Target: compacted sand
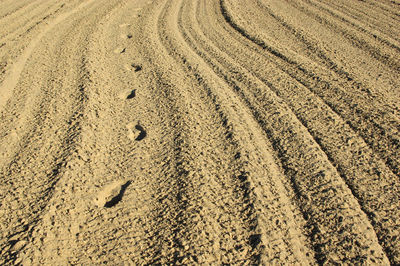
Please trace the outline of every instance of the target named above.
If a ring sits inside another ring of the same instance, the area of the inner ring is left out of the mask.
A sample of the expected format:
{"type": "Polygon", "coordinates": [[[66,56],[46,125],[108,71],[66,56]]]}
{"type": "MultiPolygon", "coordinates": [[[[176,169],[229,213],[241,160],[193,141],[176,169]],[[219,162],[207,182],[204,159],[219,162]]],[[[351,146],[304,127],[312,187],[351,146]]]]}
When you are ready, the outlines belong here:
{"type": "Polygon", "coordinates": [[[0,264],[47,265],[82,264],[303,264],[400,264],[400,2],[396,0],[154,0],[0,0],[0,264]]]}

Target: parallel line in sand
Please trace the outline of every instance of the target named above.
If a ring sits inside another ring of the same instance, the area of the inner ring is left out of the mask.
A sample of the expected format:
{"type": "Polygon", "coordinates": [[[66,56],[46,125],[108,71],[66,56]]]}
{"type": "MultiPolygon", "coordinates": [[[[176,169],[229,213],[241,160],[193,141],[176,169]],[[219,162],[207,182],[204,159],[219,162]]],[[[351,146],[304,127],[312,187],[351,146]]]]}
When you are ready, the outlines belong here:
{"type": "MultiPolygon", "coordinates": [[[[342,3],[340,3],[340,1],[320,1],[322,2],[320,3],[325,2],[324,4],[331,7],[331,8],[339,11],[355,19],[359,19],[363,16],[367,17],[367,18],[376,22],[381,20],[382,19],[378,17],[377,18],[376,13],[382,13],[380,12],[375,12],[375,15],[369,13],[365,11],[361,8],[357,7],[358,3],[364,5],[365,1],[369,5],[374,5],[374,1],[367,1],[361,0],[357,3],[357,1],[352,4],[348,5],[349,1],[342,1],[342,3]],[[344,5],[343,2],[344,2],[346,3],[344,5]]],[[[400,14],[393,12],[394,8],[392,10],[385,8],[384,8],[380,5],[377,7],[379,8],[383,11],[388,13],[392,16],[388,16],[386,13],[385,16],[390,17],[392,18],[390,19],[397,20],[396,15],[398,16],[400,14]]],[[[376,8],[371,8],[374,9],[376,8]]]]}
{"type": "Polygon", "coordinates": [[[87,0],[74,9],[66,13],[60,15],[56,18],[50,23],[35,37],[13,65],[0,87],[0,91],[2,94],[0,98],[0,112],[1,112],[8,100],[12,95],[14,89],[18,83],[21,74],[27,61],[36,47],[44,36],[58,24],[60,23],[71,15],[77,12],[88,5],[95,0],[87,0]]]}
{"type": "MultiPolygon", "coordinates": [[[[274,205],[272,202],[277,198],[281,200],[285,197],[284,189],[278,179],[276,179],[272,182],[276,184],[271,184],[264,187],[265,180],[257,179],[259,178],[252,177],[252,182],[250,182],[253,186],[256,184],[263,187],[257,189],[257,196],[258,200],[257,207],[260,204],[265,206],[274,205]],[[280,191],[279,195],[273,197],[265,195],[264,193],[268,194],[269,188],[276,186],[279,187],[278,191],[280,191]],[[272,203],[266,203],[270,201],[272,203]]],[[[262,235],[264,245],[271,245],[268,243],[275,243],[276,247],[280,249],[283,255],[289,246],[296,255],[297,258],[301,258],[303,256],[299,251],[300,241],[297,247],[290,247],[290,245],[285,248],[279,245],[284,245],[286,244],[280,243],[284,238],[278,236],[281,234],[278,229],[274,234],[271,229],[277,225],[270,224],[269,226],[266,226],[267,221],[269,221],[268,216],[264,218],[263,214],[258,212],[259,219],[263,221],[259,226],[264,229],[262,235]],[[277,237],[276,240],[273,236],[277,237]]],[[[246,121],[253,124],[250,128],[252,128],[252,136],[258,138],[257,145],[261,145],[262,148],[258,152],[264,153],[263,158],[269,160],[267,164],[271,167],[270,170],[274,169],[273,165],[274,165],[272,157],[270,153],[265,152],[271,149],[265,146],[265,138],[258,127],[257,122],[252,120],[253,119],[250,113],[248,113],[246,121]]],[[[193,73],[193,74],[199,81],[207,83],[206,79],[202,77],[203,70],[200,74],[196,68],[204,68],[199,66],[193,67],[187,63],[188,59],[179,51],[181,48],[177,49],[175,48],[172,53],[173,56],[181,59],[175,59],[179,62],[183,62],[188,65],[186,66],[188,71],[193,73]]],[[[230,101],[228,102],[234,102],[237,104],[241,102],[236,96],[229,91],[221,92],[216,94],[209,89],[206,84],[206,90],[210,97],[216,97],[218,98],[222,95],[216,96],[221,93],[225,96],[221,97],[224,98],[229,97],[230,101]]],[[[300,232],[293,232],[297,229],[288,227],[287,229],[290,233],[286,232],[289,234],[294,234],[290,236],[290,241],[294,241],[299,233],[300,232]]],[[[279,213],[284,216],[289,215],[290,211],[286,210],[286,213],[284,210],[280,210],[279,213]]],[[[268,256],[275,256],[272,254],[268,254],[260,253],[261,257],[268,256]]],[[[246,110],[247,109],[244,105],[243,107],[237,107],[241,110],[246,110]]],[[[231,115],[238,113],[234,110],[230,110],[231,115]]],[[[243,121],[243,117],[239,118],[239,117],[234,120],[243,121]]],[[[246,129],[242,128],[243,131],[248,131],[248,127],[243,125],[246,129]]],[[[185,43],[183,38],[179,45],[180,46],[185,43]]],[[[216,76],[212,75],[213,79],[220,80],[216,76]]],[[[290,260],[293,260],[295,258],[292,258],[293,254],[289,255],[290,260]]],[[[275,169],[273,172],[279,173],[279,169],[275,169]]],[[[169,44],[167,46],[175,47],[173,44],[169,44]]],[[[224,107],[230,109],[229,105],[224,107]]],[[[189,45],[189,49],[192,50],[192,49],[189,45]]],[[[244,111],[244,114],[248,112],[244,111]]],[[[293,219],[292,217],[287,219],[293,219]]],[[[182,7],[182,2],[180,6],[182,7]]],[[[199,82],[200,86],[205,86],[201,85],[199,82]]]]}
{"type": "MultiPolygon", "coordinates": [[[[313,74],[293,60],[284,55],[280,52],[267,44],[262,40],[258,39],[251,35],[233,21],[229,16],[225,7],[225,0],[220,1],[221,11],[229,25],[241,35],[262,49],[268,51],[270,55],[261,53],[259,55],[271,60],[292,78],[296,80],[323,100],[337,115],[341,116],[351,128],[361,136],[364,140],[385,162],[392,171],[400,177],[400,160],[398,160],[396,150],[400,151],[400,139],[399,129],[394,125],[388,125],[384,118],[379,115],[375,115],[376,110],[368,110],[372,106],[366,106],[362,110],[360,100],[355,103],[354,97],[349,97],[349,93],[335,86],[330,85],[328,82],[313,74]],[[365,120],[376,130],[371,130],[365,127],[365,120]],[[343,96],[336,100],[337,95],[343,96]],[[384,148],[385,147],[390,147],[390,149],[384,148]],[[333,91],[327,90],[327,88],[333,91]]],[[[388,116],[391,114],[384,114],[388,116]]]]}
{"type": "MultiPolygon", "coordinates": [[[[1,145],[5,143],[7,163],[1,188],[5,188],[2,232],[0,260],[5,263],[57,264],[62,263],[91,264],[124,262],[134,264],[199,264],[203,263],[298,264],[352,263],[395,264],[399,261],[400,244],[394,243],[400,224],[395,221],[400,209],[390,205],[399,189],[400,157],[395,153],[399,150],[400,130],[397,111],[382,101],[385,90],[362,91],[352,76],[362,70],[348,70],[315,40],[313,31],[302,32],[301,24],[286,17],[283,6],[309,20],[308,16],[280,2],[273,2],[265,18],[260,0],[249,1],[243,7],[227,0],[156,0],[142,9],[137,19],[132,19],[132,10],[141,0],[77,2],[53,15],[32,33],[17,37],[15,43],[25,42],[17,51],[23,53],[13,55],[15,64],[0,78],[7,78],[0,86],[0,114],[4,117],[5,133],[1,145]],[[117,178],[127,178],[132,182],[122,200],[111,209],[93,205],[92,197],[99,195],[99,188],[117,178]],[[149,133],[142,142],[128,141],[125,124],[140,120],[149,133]],[[129,23],[125,29],[136,37],[123,42],[126,53],[113,56],[112,49],[121,39],[116,30],[121,23],[129,23]],[[134,58],[144,66],[139,75],[128,76],[120,62],[134,58]],[[133,86],[139,90],[135,99],[121,102],[116,96],[119,90],[133,86]],[[259,25],[269,24],[272,36],[259,25]],[[290,42],[281,44],[279,37],[287,38],[290,42]],[[300,51],[286,49],[300,46],[300,51]]],[[[359,38],[367,35],[328,15],[326,20],[359,38]]],[[[358,52],[345,38],[322,23],[319,27],[328,36],[333,33],[346,43],[343,47],[358,52]]],[[[302,2],[306,10],[317,15],[327,14],[302,2]]],[[[41,4],[52,5],[59,0],[42,0],[41,4]]],[[[373,46],[380,43],[367,37],[366,42],[373,46]]],[[[360,51],[361,56],[380,64],[360,51]]],[[[350,14],[358,14],[359,4],[350,14]]],[[[382,54],[392,50],[383,46],[382,54]]],[[[382,65],[384,71],[395,72],[382,65]]],[[[344,62],[354,62],[345,56],[344,62]]]]}
{"type": "MultiPolygon", "coordinates": [[[[335,153],[329,150],[326,145],[319,140],[319,137],[316,136],[315,131],[315,126],[314,128],[312,127],[312,131],[310,131],[310,133],[321,148],[327,155],[329,159],[333,165],[336,165],[336,160],[334,159],[338,158],[335,153]],[[333,156],[334,158],[331,157],[333,156]]],[[[305,127],[309,129],[311,127],[307,124],[310,122],[312,126],[313,121],[312,120],[312,119],[307,121],[307,118],[301,117],[303,116],[307,117],[305,110],[301,110],[300,115],[301,115],[299,118],[299,110],[295,108],[296,112],[295,110],[296,115],[300,121],[305,127]]],[[[354,181],[344,178],[349,186],[353,192],[354,193],[358,190],[358,188],[355,192],[354,187],[354,186],[357,187],[361,184],[354,183],[354,181]]],[[[262,79],[259,80],[263,82],[264,83],[270,88],[276,92],[274,93],[280,92],[273,85],[266,81],[262,79]]],[[[339,167],[340,168],[336,167],[341,176],[346,176],[345,171],[342,170],[339,164],[339,167]]],[[[341,162],[345,164],[345,166],[347,162],[353,162],[351,161],[346,161],[346,156],[344,159],[340,158],[339,162],[341,162]]],[[[385,191],[385,185],[381,183],[379,183],[380,188],[384,190],[381,191],[385,191]]],[[[369,164],[368,159],[362,159],[361,162],[366,163],[367,166],[369,164]]],[[[392,179],[395,183],[397,180],[393,174],[394,173],[387,173],[392,175],[392,179]]],[[[362,206],[363,205],[367,205],[369,204],[368,199],[366,201],[364,198],[362,206]]],[[[362,151],[365,149],[361,147],[363,146],[361,146],[352,154],[356,154],[357,150],[362,151]]],[[[358,200],[360,201],[361,199],[359,193],[354,194],[358,200]]],[[[328,139],[328,145],[329,143],[329,138],[321,138],[324,143],[328,139]]],[[[350,169],[346,171],[351,175],[353,175],[351,172],[351,169],[350,169]]],[[[375,166],[372,166],[368,169],[373,170],[375,166]]],[[[367,150],[367,155],[372,153],[367,150]]],[[[390,169],[385,170],[385,167],[383,167],[384,172],[389,170],[390,169]]],[[[302,100],[302,99],[298,100],[301,104],[302,100]]],[[[368,178],[363,181],[368,182],[368,178]]],[[[309,107],[307,106],[303,108],[307,109],[309,107]]],[[[341,154],[340,149],[339,150],[339,154],[341,154]]],[[[381,160],[379,159],[378,159],[378,163],[381,160]]],[[[392,201],[388,201],[389,204],[392,201]]],[[[372,213],[368,212],[366,213],[370,214],[372,213]]],[[[395,214],[394,217],[398,217],[395,214]]],[[[357,169],[356,173],[359,170],[357,169]]],[[[376,205],[371,205],[374,206],[378,206],[376,205]]],[[[310,106],[310,108],[314,108],[312,107],[310,106]]],[[[354,175],[356,176],[358,175],[356,174],[354,175]]],[[[287,101],[286,99],[283,100],[287,101]]],[[[290,107],[293,108],[293,106],[290,107]]],[[[357,143],[358,142],[354,143],[357,144],[357,143]]],[[[383,194],[378,194],[381,195],[383,194]]],[[[380,217],[382,216],[377,216],[380,217]]]]}
{"type": "MultiPolygon", "coordinates": [[[[354,132],[354,134],[357,134],[357,130],[347,123],[344,117],[334,109],[332,109],[331,104],[327,102],[317,94],[311,88],[302,82],[299,81],[289,73],[279,66],[278,66],[283,72],[288,74],[291,77],[298,82],[299,82],[299,86],[301,86],[305,88],[315,97],[316,97],[317,101],[322,101],[323,105],[331,112],[337,116],[344,124],[346,124],[351,127],[352,132],[354,132]]],[[[251,74],[266,85],[272,88],[273,90],[274,86],[264,78],[258,73],[254,72],[251,73],[251,74]]],[[[227,54],[225,55],[233,59],[232,55],[228,55],[227,54]]],[[[278,91],[276,87],[274,91],[278,91]]],[[[209,40],[213,42],[213,41],[214,40],[210,39],[209,40]]],[[[240,73],[234,71],[234,73],[240,73]]],[[[373,151],[373,147],[369,147],[372,149],[373,151]]],[[[366,141],[366,145],[368,145],[367,143],[366,141]]],[[[362,136],[359,137],[363,138],[362,136]]]]}
{"type": "MultiPolygon", "coordinates": [[[[284,18],[275,13],[269,8],[265,5],[261,3],[261,0],[257,0],[259,7],[269,15],[272,17],[286,29],[294,35],[304,43],[308,49],[309,49],[314,53],[321,59],[328,69],[332,70],[339,75],[349,80],[354,80],[354,77],[353,77],[341,67],[330,59],[315,43],[307,38],[307,36],[296,30],[295,27],[286,22],[284,18]]],[[[396,60],[388,55],[381,53],[379,49],[370,45],[364,40],[360,39],[355,36],[351,35],[345,30],[331,24],[316,15],[315,16],[316,20],[321,23],[325,25],[343,36],[353,44],[354,46],[367,53],[380,62],[398,72],[400,72],[400,63],[396,60]]],[[[398,51],[400,51],[400,48],[394,45],[391,46],[398,51]]],[[[295,4],[291,1],[287,1],[290,5],[295,6],[295,4]]],[[[309,14],[312,12],[305,12],[308,16],[313,17],[309,14]]],[[[304,12],[303,8],[300,10],[304,12]]]]}
{"type": "MultiPolygon", "coordinates": [[[[343,23],[355,28],[358,31],[367,35],[374,37],[382,43],[400,52],[400,44],[393,43],[399,41],[393,39],[389,41],[389,40],[382,37],[374,33],[370,30],[362,27],[353,22],[346,18],[341,16],[330,10],[321,6],[319,6],[311,1],[304,1],[309,5],[323,12],[327,13],[334,18],[343,23]]],[[[344,29],[337,25],[331,22],[326,18],[306,9],[305,7],[295,3],[291,1],[286,2],[290,4],[299,9],[310,16],[314,17],[318,21],[330,27],[339,32],[345,37],[350,39],[354,37],[344,29]]],[[[387,36],[387,33],[380,33],[386,35],[387,38],[390,38],[390,36],[387,36]]]]}
{"type": "MultiPolygon", "coordinates": [[[[172,58],[172,59],[178,63],[181,63],[182,60],[177,59],[176,57],[184,56],[176,51],[178,50],[173,49],[173,45],[168,37],[167,28],[168,15],[170,15],[168,11],[173,7],[172,1],[166,1],[163,10],[160,14],[158,21],[158,36],[159,40],[163,45],[167,52],[172,58]]],[[[236,217],[240,219],[242,224],[244,224],[247,228],[251,224],[257,222],[249,220],[249,217],[236,217]]],[[[246,186],[240,184],[237,191],[245,191],[237,194],[244,193],[244,196],[248,194],[246,186]]],[[[255,263],[258,261],[256,253],[251,259],[255,263]]],[[[244,201],[244,206],[240,205],[243,207],[249,205],[245,202],[250,200],[249,198],[244,201]]],[[[258,248],[254,247],[252,252],[257,252],[258,248]]],[[[213,191],[212,186],[207,190],[213,191]]],[[[219,184],[223,187],[227,184],[219,184]]],[[[254,212],[254,210],[249,210],[250,213],[254,212]]],[[[182,2],[179,4],[176,6],[181,6],[182,2]]],[[[243,196],[238,195],[240,199],[243,196]]],[[[217,195],[214,196],[218,199],[217,195]]],[[[250,202],[250,208],[252,205],[250,202]]],[[[226,123],[224,121],[223,125],[226,123]]],[[[217,107],[218,114],[219,112],[217,107]]],[[[222,182],[222,180],[218,182],[222,182]]],[[[229,129],[228,130],[229,133],[229,129]]]]}
{"type": "MultiPolygon", "coordinates": [[[[189,30],[189,32],[194,32],[191,30],[189,30]]],[[[196,37],[195,39],[197,39],[196,37]]],[[[187,39],[186,38],[186,40],[187,40],[187,39]]],[[[210,65],[210,62],[209,63],[210,65]]],[[[211,64],[212,64],[212,63],[211,62],[211,64]]],[[[257,115],[256,114],[256,116],[257,116],[257,115]]]]}
{"type": "MultiPolygon", "coordinates": [[[[73,88],[75,104],[73,104],[72,113],[65,122],[70,125],[66,130],[65,135],[61,140],[60,148],[48,156],[52,159],[48,160],[51,163],[43,174],[48,179],[39,179],[31,178],[31,180],[42,183],[39,188],[36,183],[30,184],[33,190],[36,186],[38,189],[37,194],[40,194],[39,200],[31,209],[32,213],[30,215],[27,223],[22,231],[13,232],[11,236],[23,233],[20,238],[32,237],[32,233],[43,217],[43,211],[48,204],[54,193],[54,189],[60,178],[60,174],[63,174],[68,160],[79,155],[79,149],[76,142],[80,139],[82,118],[84,113],[87,101],[87,94],[86,89],[91,80],[88,68],[88,61],[86,53],[87,42],[85,44],[81,55],[77,61],[76,69],[77,79],[73,88]]],[[[30,132],[34,137],[36,133],[40,136],[43,116],[39,116],[34,124],[34,131],[30,132]]],[[[5,261],[13,261],[18,253],[14,253],[9,249],[3,253],[5,261]]],[[[32,138],[25,139],[23,149],[28,147],[29,143],[32,149],[32,138]]],[[[42,109],[44,105],[40,105],[38,112],[46,111],[46,109],[42,109]]],[[[61,47],[58,52],[64,52],[61,47]]],[[[71,11],[69,15],[78,11],[71,11]]],[[[46,81],[51,82],[51,77],[46,81]]],[[[22,160],[17,156],[17,160],[22,160]]],[[[8,175],[12,178],[12,173],[8,175]]],[[[44,100],[46,103],[51,102],[44,100]]],[[[91,28],[83,28],[86,30],[91,28]]],[[[89,39],[84,39],[85,42],[89,39]]],[[[46,94],[47,98],[50,95],[46,94]]],[[[86,4],[81,7],[88,5],[86,4]]],[[[11,171],[11,166],[9,170],[11,171]]]]}
{"type": "MultiPolygon", "coordinates": [[[[22,9],[26,8],[26,7],[37,3],[34,1],[25,1],[29,3],[24,3],[20,6],[13,10],[9,11],[5,14],[1,15],[0,20],[0,22],[3,18],[7,18],[6,17],[11,15],[21,10],[22,9]]],[[[14,1],[9,1],[12,2],[16,2],[14,1]]],[[[1,5],[0,7],[1,9],[1,5]]]]}
{"type": "Polygon", "coordinates": [[[36,26],[45,21],[51,16],[53,15],[65,5],[61,5],[55,2],[54,3],[50,2],[51,3],[45,3],[34,5],[33,4],[31,10],[24,10],[24,13],[15,17],[8,17],[6,21],[2,22],[0,20],[0,25],[2,24],[8,26],[6,31],[2,32],[0,39],[3,42],[9,42],[12,40],[14,41],[18,38],[20,38],[31,31],[36,26]],[[57,7],[59,7],[56,11],[51,11],[57,7]]]}
{"type": "MultiPolygon", "coordinates": [[[[194,37],[194,39],[198,40],[198,38],[194,37]]],[[[194,32],[190,30],[189,32],[193,32],[192,33],[194,32]]]]}
{"type": "MultiPolygon", "coordinates": [[[[392,195],[387,190],[388,186],[393,183],[394,194],[398,192],[398,180],[389,169],[385,169],[385,167],[375,162],[370,166],[370,160],[375,161],[372,152],[364,149],[365,144],[362,144],[359,148],[359,152],[363,152],[363,156],[360,160],[355,158],[354,162],[358,161],[364,163],[366,167],[365,170],[356,168],[354,169],[345,169],[349,166],[347,164],[353,160],[346,161],[347,154],[342,158],[338,157],[342,152],[340,148],[333,145],[333,149],[338,149],[337,152],[329,150],[332,148],[326,149],[330,146],[329,142],[332,140],[327,136],[321,136],[324,137],[320,140],[316,136],[315,138],[316,142],[320,145],[322,150],[327,154],[330,161],[335,165],[336,158],[340,162],[338,170],[346,182],[350,182],[349,186],[353,191],[358,191],[356,197],[362,200],[363,209],[367,208],[375,211],[373,214],[378,216],[372,216],[375,225],[380,235],[385,240],[380,241],[385,241],[384,245],[394,260],[397,256],[399,248],[398,249],[396,242],[393,237],[399,229],[397,224],[390,225],[397,220],[398,214],[398,209],[394,206],[391,203],[396,196],[396,194],[392,195]],[[385,182],[379,182],[374,175],[375,167],[384,172],[383,176],[387,176],[385,182]],[[386,195],[393,199],[389,200],[384,200],[385,207],[379,205],[379,195],[386,195]],[[368,184],[372,186],[376,189],[375,197],[369,194],[368,184]],[[388,214],[384,212],[390,213],[391,217],[391,222],[385,222],[386,218],[384,219],[388,214]],[[360,185],[356,179],[362,177],[360,185]],[[345,166],[344,170],[340,166],[341,164],[345,166]],[[351,178],[351,179],[345,178],[348,174],[351,178]],[[320,143],[322,139],[323,143],[320,143]],[[352,180],[354,175],[354,181],[352,180]],[[367,158],[363,157],[367,156],[367,158]]],[[[300,115],[299,119],[304,126],[308,128],[310,123],[312,130],[310,133],[315,136],[315,131],[319,131],[318,127],[312,126],[314,122],[313,118],[307,122],[307,117],[305,109],[309,109],[312,105],[308,106],[307,102],[303,103],[305,107],[299,112],[299,108],[294,106],[297,105],[301,106],[302,98],[307,99],[304,95],[300,95],[298,99],[294,99],[295,104],[291,103],[293,109],[297,115],[300,115]]],[[[287,93],[285,94],[285,89],[279,89],[280,92],[287,96],[287,93]]],[[[267,83],[266,84],[276,91],[277,89],[267,83]]],[[[235,64],[226,62],[228,65],[232,66],[235,64]]],[[[211,58],[219,58],[215,54],[211,58]]],[[[193,38],[198,40],[201,38],[195,37],[193,38]]],[[[247,64],[242,61],[243,66],[247,64]]],[[[235,72],[235,70],[231,70],[230,72],[235,72]]],[[[206,50],[210,52],[210,48],[206,50]]],[[[367,213],[371,214],[369,210],[367,213]]],[[[264,82],[263,78],[260,79],[264,82]]],[[[357,155],[353,153],[355,157],[357,155]]],[[[260,77],[256,74],[259,79],[260,77]]],[[[245,78],[243,77],[238,79],[245,78]]]]}
{"type": "MultiPolygon", "coordinates": [[[[304,109],[312,110],[317,108],[309,106],[308,107],[307,100],[310,97],[315,97],[314,102],[315,100],[318,104],[322,104],[323,110],[325,110],[332,113],[331,115],[336,115],[336,116],[335,120],[339,118],[340,128],[345,128],[347,132],[349,130],[347,125],[346,125],[345,121],[342,120],[341,117],[332,110],[320,99],[310,91],[309,93],[303,89],[298,92],[302,94],[299,97],[295,94],[288,94],[285,89],[279,89],[275,87],[258,73],[259,72],[252,72],[250,75],[255,77],[266,85],[272,89],[278,94],[282,96],[289,97],[288,99],[290,99],[289,104],[296,109],[292,109],[298,118],[306,128],[309,128],[308,123],[313,123],[314,117],[307,119],[307,113],[304,109]],[[299,112],[299,106],[301,106],[304,105],[304,107],[299,112]],[[303,95],[304,93],[309,94],[311,95],[303,95]],[[295,105],[293,105],[293,102],[295,102],[295,105]],[[296,103],[299,102],[299,104],[296,103]]],[[[246,75],[243,76],[238,73],[244,73],[248,71],[249,70],[244,70],[245,68],[241,69],[241,67],[236,67],[234,62],[232,61],[227,61],[227,59],[221,59],[223,58],[219,59],[221,63],[226,61],[225,68],[229,69],[228,68],[232,67],[233,68],[228,71],[232,73],[237,73],[231,76],[234,79],[246,79],[246,75]],[[241,70],[236,70],[233,67],[235,66],[235,68],[239,68],[241,70]],[[234,76],[238,76],[236,77],[234,78],[234,76]]],[[[355,152],[360,151],[364,151],[367,144],[365,143],[358,143],[360,144],[358,148],[357,147],[355,152]]],[[[321,145],[320,141],[318,136],[315,136],[315,132],[313,134],[312,130],[310,133],[315,137],[316,142],[320,145],[321,145]]],[[[330,149],[326,149],[325,145],[322,145],[322,150],[323,150],[329,154],[332,154],[329,150],[330,149]]],[[[359,138],[356,134],[356,133],[351,130],[350,129],[351,137],[353,138],[357,137],[359,138]]],[[[216,53],[212,53],[211,57],[214,58],[218,59],[219,57],[216,53]]],[[[323,113],[322,120],[329,120],[329,116],[327,118],[325,113],[323,113]]],[[[209,45],[207,51],[211,51],[217,49],[218,49],[218,48],[213,48],[209,45]]],[[[225,55],[233,59],[234,52],[230,52],[231,54],[229,55],[225,55]]],[[[242,60],[239,64],[240,64],[244,67],[247,63],[242,60]]],[[[200,41],[201,38],[197,36],[196,38],[196,36],[192,38],[196,40],[196,41],[200,41]]],[[[396,179],[396,177],[392,176],[392,178],[395,183],[396,179]]],[[[372,154],[372,152],[367,149],[368,153],[368,154],[372,154]]],[[[212,42],[215,42],[211,39],[208,39],[212,42]]],[[[204,56],[208,53],[204,52],[204,56]]],[[[303,87],[299,84],[300,88],[299,89],[303,87]]],[[[287,101],[287,98],[283,100],[287,101]]],[[[388,170],[391,171],[388,168],[385,172],[388,170]]],[[[202,44],[205,45],[204,41],[202,44]]],[[[221,50],[221,54],[222,53],[224,52],[221,50]]],[[[315,126],[314,128],[313,132],[314,131],[315,131],[315,126]]],[[[219,49],[220,49],[222,49],[220,46],[219,49]]],[[[191,33],[193,34],[193,30],[191,33]]],[[[239,56],[237,60],[239,60],[239,56]]],[[[331,155],[327,156],[331,157],[331,155]]],[[[389,174],[393,175],[393,173],[389,174]]],[[[264,73],[263,71],[260,72],[264,73]]],[[[307,89],[306,86],[305,89],[307,89]]],[[[333,126],[336,127],[336,125],[333,126]]],[[[319,112],[318,110],[317,113],[319,112]]]]}

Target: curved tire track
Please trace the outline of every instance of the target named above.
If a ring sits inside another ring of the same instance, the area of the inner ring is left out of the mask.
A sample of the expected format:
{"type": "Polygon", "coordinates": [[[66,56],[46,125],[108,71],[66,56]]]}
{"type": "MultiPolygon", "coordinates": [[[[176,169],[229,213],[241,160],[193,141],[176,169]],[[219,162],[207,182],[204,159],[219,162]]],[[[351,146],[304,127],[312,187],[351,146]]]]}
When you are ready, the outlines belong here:
{"type": "Polygon", "coordinates": [[[389,28],[378,21],[382,15],[374,11],[367,17],[368,10],[376,8],[389,16],[383,20],[393,25],[397,11],[389,3],[364,1],[344,10],[335,3],[304,1],[273,1],[253,0],[243,3],[227,0],[84,1],[74,1],[64,5],[55,0],[24,2],[4,10],[0,23],[16,19],[1,43],[2,61],[4,81],[1,85],[0,158],[1,175],[0,194],[1,263],[6,264],[273,264],[399,264],[400,209],[397,204],[400,197],[400,120],[395,88],[398,63],[397,39],[388,37],[389,28]],[[326,39],[332,33],[343,41],[344,54],[333,54],[326,39]],[[365,68],[374,61],[383,81],[374,82],[365,68]],[[302,16],[310,23],[309,28],[282,12],[286,8],[302,16]],[[355,51],[369,64],[352,67],[357,60],[348,57],[348,51],[355,51]],[[314,38],[319,31],[323,39],[314,38]]]}

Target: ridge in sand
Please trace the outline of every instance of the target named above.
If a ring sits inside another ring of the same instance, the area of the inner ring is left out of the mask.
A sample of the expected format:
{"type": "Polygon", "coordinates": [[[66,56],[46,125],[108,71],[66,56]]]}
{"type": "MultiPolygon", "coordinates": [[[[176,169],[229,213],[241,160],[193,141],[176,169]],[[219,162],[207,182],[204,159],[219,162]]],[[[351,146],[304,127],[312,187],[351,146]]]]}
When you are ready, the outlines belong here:
{"type": "Polygon", "coordinates": [[[329,265],[333,264],[400,265],[400,4],[389,0],[245,0],[145,0],[39,0],[1,0],[0,8],[0,265],[128,264],[249,265],[329,265]]]}

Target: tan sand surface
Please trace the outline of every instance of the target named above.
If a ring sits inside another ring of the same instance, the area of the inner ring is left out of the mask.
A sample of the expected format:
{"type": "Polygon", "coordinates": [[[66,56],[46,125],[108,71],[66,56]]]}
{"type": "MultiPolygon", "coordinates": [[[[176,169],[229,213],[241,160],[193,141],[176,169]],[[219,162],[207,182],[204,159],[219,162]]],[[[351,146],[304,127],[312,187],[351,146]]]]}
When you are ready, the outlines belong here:
{"type": "Polygon", "coordinates": [[[400,4],[399,0],[113,0],[0,0],[0,265],[99,265],[188,264],[279,265],[337,264],[400,265],[400,4]]]}

